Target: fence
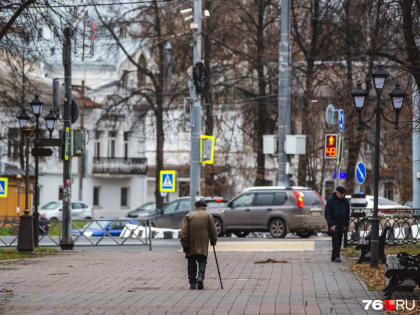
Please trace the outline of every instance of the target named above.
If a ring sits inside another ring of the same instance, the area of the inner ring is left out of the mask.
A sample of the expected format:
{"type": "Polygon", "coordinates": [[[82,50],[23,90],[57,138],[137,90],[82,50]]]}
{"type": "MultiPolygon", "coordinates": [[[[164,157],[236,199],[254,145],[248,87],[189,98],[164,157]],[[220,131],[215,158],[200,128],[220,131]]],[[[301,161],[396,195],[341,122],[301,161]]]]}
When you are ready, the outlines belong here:
{"type": "MultiPolygon", "coordinates": [[[[152,250],[152,241],[153,233],[150,220],[107,219],[90,219],[88,220],[76,220],[72,222],[72,236],[75,246],[148,246],[150,251],[152,250]]],[[[11,217],[13,218],[2,218],[0,221],[0,247],[16,247],[18,242],[19,218],[11,217]]],[[[58,247],[62,237],[62,221],[49,221],[48,225],[44,225],[40,224],[39,231],[39,245],[45,247],[51,246],[58,247]]]]}
{"type": "MultiPolygon", "coordinates": [[[[386,238],[386,244],[391,245],[397,245],[415,243],[420,242],[420,209],[404,210],[406,209],[388,209],[379,211],[378,215],[379,219],[379,233],[381,233],[386,226],[389,226],[391,229],[386,238]]],[[[356,245],[371,235],[372,224],[371,226],[372,211],[361,208],[351,210],[351,212],[348,233],[345,233],[344,242],[344,246],[352,245],[356,245]]]]}

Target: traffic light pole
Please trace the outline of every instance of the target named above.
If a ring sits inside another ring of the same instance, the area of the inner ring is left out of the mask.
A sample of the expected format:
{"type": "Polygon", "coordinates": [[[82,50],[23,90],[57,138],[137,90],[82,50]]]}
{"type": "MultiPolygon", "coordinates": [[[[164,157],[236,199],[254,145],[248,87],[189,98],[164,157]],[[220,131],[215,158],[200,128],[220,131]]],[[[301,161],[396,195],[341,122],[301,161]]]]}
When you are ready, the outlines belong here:
{"type": "Polygon", "coordinates": [[[72,223],[70,210],[71,198],[71,106],[72,102],[71,87],[71,40],[73,33],[72,27],[67,27],[64,29],[65,41],[63,47],[63,53],[65,94],[65,98],[63,115],[64,127],[64,150],[63,173],[63,185],[64,189],[63,200],[63,234],[60,243],[61,250],[72,250],[74,246],[71,234],[71,229],[72,223]]]}
{"type": "MultiPolygon", "coordinates": [[[[190,174],[190,209],[194,211],[195,198],[200,192],[200,147],[201,125],[201,100],[196,87],[195,88],[190,84],[191,96],[193,100],[193,104],[191,114],[191,141],[190,174]]],[[[201,61],[201,41],[202,19],[202,0],[194,0],[194,20],[195,28],[193,29],[194,33],[193,61],[193,65],[201,61]]]]}

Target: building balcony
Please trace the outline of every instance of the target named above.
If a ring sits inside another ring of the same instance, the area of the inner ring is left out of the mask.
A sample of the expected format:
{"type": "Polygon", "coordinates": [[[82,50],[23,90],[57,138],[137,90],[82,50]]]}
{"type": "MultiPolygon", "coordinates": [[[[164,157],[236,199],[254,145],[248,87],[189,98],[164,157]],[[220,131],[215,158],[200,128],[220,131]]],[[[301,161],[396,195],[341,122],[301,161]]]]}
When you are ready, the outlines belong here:
{"type": "Polygon", "coordinates": [[[147,175],[147,158],[104,158],[93,158],[93,174],[99,174],[122,175],[147,175]]]}

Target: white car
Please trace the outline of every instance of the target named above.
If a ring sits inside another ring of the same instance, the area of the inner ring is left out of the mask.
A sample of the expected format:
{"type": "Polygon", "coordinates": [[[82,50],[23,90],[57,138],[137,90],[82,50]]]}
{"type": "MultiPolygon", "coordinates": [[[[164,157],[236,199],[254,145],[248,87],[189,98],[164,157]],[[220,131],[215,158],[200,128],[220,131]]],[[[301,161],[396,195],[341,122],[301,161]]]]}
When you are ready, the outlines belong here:
{"type": "MultiPolygon", "coordinates": [[[[48,220],[62,220],[62,201],[51,201],[46,204],[39,209],[40,215],[45,214],[48,220]]],[[[81,201],[71,202],[71,211],[72,219],[93,219],[93,208],[88,206],[87,204],[81,201]]]]}

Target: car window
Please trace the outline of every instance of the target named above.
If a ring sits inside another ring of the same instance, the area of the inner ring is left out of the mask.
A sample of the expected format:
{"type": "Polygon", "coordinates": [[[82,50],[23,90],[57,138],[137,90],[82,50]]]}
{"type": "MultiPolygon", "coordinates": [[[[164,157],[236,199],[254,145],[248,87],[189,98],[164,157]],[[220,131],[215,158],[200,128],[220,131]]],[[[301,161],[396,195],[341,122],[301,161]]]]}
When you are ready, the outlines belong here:
{"type": "Polygon", "coordinates": [[[181,200],[178,207],[178,211],[182,211],[189,210],[191,206],[190,205],[190,199],[183,199],[185,200],[181,200]]]}
{"type": "Polygon", "coordinates": [[[81,205],[80,203],[81,207],[87,209],[85,208],[89,208],[89,206],[87,204],[81,203],[81,205]]]}
{"type": "Polygon", "coordinates": [[[387,198],[379,197],[378,199],[378,203],[381,205],[397,206],[401,206],[398,203],[388,199],[387,198]]]}
{"type": "Polygon", "coordinates": [[[89,222],[84,225],[82,229],[104,229],[109,223],[109,221],[96,221],[91,223],[89,222]]]}
{"type": "Polygon", "coordinates": [[[148,203],[150,204],[145,204],[142,208],[142,209],[147,211],[155,209],[155,203],[148,203]]]}
{"type": "Polygon", "coordinates": [[[48,203],[41,208],[41,209],[46,210],[51,210],[55,209],[59,206],[61,205],[57,202],[50,202],[48,203]]]}
{"type": "Polygon", "coordinates": [[[175,202],[170,203],[163,209],[163,213],[166,214],[167,214],[175,212],[179,202],[177,201],[173,201],[175,202]]]}
{"type": "Polygon", "coordinates": [[[257,193],[256,197],[253,204],[255,206],[272,206],[274,201],[274,193],[257,193]]]}
{"type": "Polygon", "coordinates": [[[315,205],[323,206],[322,200],[320,198],[317,193],[316,193],[312,191],[300,191],[300,194],[303,195],[303,201],[305,206],[317,206],[315,205]]]}
{"type": "Polygon", "coordinates": [[[238,207],[242,207],[251,206],[252,205],[255,194],[256,193],[249,193],[240,196],[233,201],[232,206],[234,208],[238,207]]]}
{"type": "Polygon", "coordinates": [[[227,205],[226,204],[226,202],[218,201],[220,202],[212,201],[207,201],[207,208],[219,207],[227,205]]]}
{"type": "Polygon", "coordinates": [[[110,230],[120,230],[124,229],[125,225],[129,222],[125,221],[115,221],[113,222],[112,222],[110,226],[110,230]]]}
{"type": "Polygon", "coordinates": [[[81,209],[81,204],[79,203],[72,203],[72,209],[81,209]]]}
{"type": "Polygon", "coordinates": [[[287,199],[287,194],[284,192],[276,192],[274,198],[274,205],[281,205],[285,204],[285,203],[287,199]]]}

